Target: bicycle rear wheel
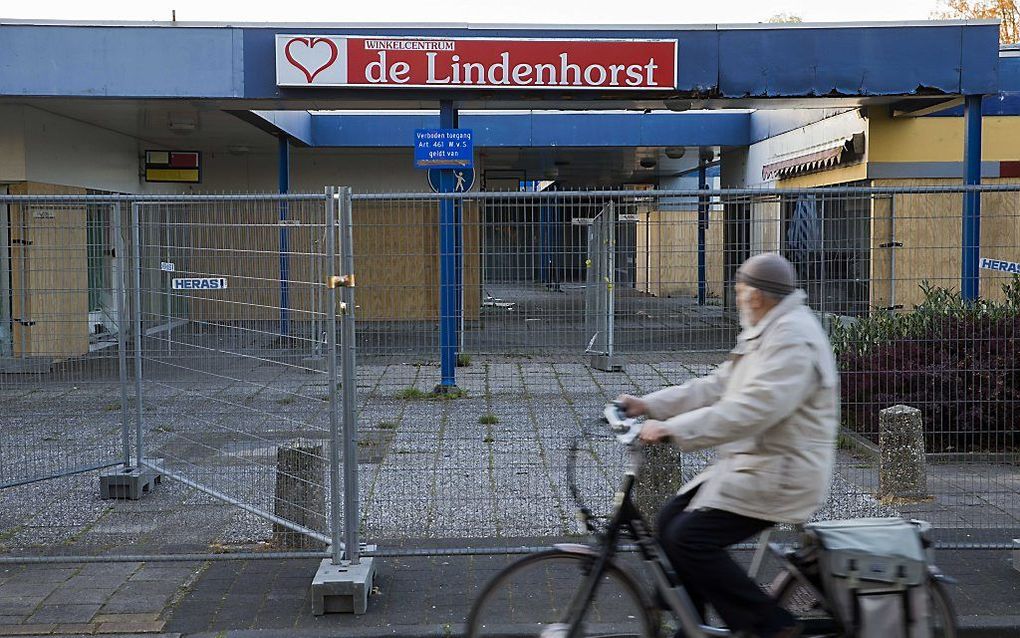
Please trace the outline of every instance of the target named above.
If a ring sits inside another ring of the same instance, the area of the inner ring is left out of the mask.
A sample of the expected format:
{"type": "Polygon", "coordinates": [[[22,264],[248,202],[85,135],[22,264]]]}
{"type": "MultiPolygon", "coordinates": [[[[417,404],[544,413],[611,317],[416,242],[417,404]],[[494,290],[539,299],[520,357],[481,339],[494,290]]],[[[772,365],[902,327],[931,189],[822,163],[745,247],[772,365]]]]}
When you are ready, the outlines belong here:
{"type": "MultiPolygon", "coordinates": [[[[842,631],[839,625],[816,595],[814,588],[807,586],[787,571],[776,582],[773,594],[780,606],[786,609],[799,618],[805,628],[804,636],[842,636],[842,631]]],[[[955,612],[951,601],[941,582],[932,578],[928,584],[930,593],[929,602],[930,620],[933,638],[957,638],[958,634],[955,612]]]]}
{"type": "MultiPolygon", "coordinates": [[[[567,635],[565,623],[568,610],[590,573],[595,561],[595,556],[552,550],[530,556],[514,563],[499,573],[481,592],[468,617],[466,634],[470,638],[480,638],[511,634],[547,638],[560,638],[567,635]]],[[[648,602],[639,585],[623,570],[611,563],[601,577],[592,602],[584,612],[580,637],[656,638],[659,614],[648,602]]]]}

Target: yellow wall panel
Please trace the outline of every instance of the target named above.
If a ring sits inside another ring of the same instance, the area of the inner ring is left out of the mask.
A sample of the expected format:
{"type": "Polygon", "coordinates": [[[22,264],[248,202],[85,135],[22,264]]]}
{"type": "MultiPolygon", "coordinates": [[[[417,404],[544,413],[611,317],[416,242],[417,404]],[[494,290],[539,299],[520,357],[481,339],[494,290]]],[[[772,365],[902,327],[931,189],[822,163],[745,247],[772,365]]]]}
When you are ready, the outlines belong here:
{"type": "MultiPolygon", "coordinates": [[[[964,135],[964,119],[960,117],[946,117],[892,118],[886,108],[876,107],[868,110],[869,131],[868,154],[870,162],[959,162],[963,161],[964,135]]],[[[987,161],[1020,160],[1020,118],[1004,116],[984,116],[982,125],[982,158],[987,161]]]]}

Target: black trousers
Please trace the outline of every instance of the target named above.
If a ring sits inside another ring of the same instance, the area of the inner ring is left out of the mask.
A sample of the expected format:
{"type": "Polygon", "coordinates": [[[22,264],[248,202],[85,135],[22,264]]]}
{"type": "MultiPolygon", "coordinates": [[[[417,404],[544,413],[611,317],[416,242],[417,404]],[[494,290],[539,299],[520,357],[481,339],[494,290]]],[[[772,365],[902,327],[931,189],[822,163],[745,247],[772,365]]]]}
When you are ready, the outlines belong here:
{"type": "Polygon", "coordinates": [[[774,600],[763,591],[730,556],[726,548],[756,535],[775,523],[720,510],[704,508],[692,511],[686,509],[695,493],[691,492],[675,498],[664,506],[659,515],[657,525],[659,540],[686,590],[704,619],[706,603],[711,604],[732,631],[746,631],[766,636],[794,623],[794,618],[790,613],[778,607],[774,600]]]}

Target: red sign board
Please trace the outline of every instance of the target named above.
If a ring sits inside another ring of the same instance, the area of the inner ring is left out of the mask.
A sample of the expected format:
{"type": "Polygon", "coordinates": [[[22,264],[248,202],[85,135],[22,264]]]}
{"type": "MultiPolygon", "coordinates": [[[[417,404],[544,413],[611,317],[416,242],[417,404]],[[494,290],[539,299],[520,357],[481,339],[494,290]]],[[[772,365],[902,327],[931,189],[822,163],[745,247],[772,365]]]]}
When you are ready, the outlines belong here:
{"type": "Polygon", "coordinates": [[[677,64],[677,40],[507,39],[276,35],[277,85],[288,87],[347,87],[464,89],[469,88],[503,89],[616,90],[673,90],[676,86],[677,64]]]}

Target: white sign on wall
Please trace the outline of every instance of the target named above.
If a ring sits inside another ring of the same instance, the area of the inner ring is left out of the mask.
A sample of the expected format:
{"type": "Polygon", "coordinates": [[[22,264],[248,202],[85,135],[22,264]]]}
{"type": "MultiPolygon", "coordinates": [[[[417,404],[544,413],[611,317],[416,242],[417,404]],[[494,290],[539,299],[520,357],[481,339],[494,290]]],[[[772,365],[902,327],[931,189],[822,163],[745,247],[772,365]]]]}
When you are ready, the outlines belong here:
{"type": "Polygon", "coordinates": [[[348,85],[347,38],[331,36],[324,37],[308,36],[277,36],[277,57],[276,62],[277,84],[281,86],[341,86],[348,85]]]}
{"type": "Polygon", "coordinates": [[[213,278],[176,278],[172,279],[172,290],[218,290],[227,289],[227,278],[215,277],[213,278]]]}
{"type": "Polygon", "coordinates": [[[980,268],[1015,274],[1020,274],[1020,263],[986,258],[981,258],[980,263],[980,268]]]}

